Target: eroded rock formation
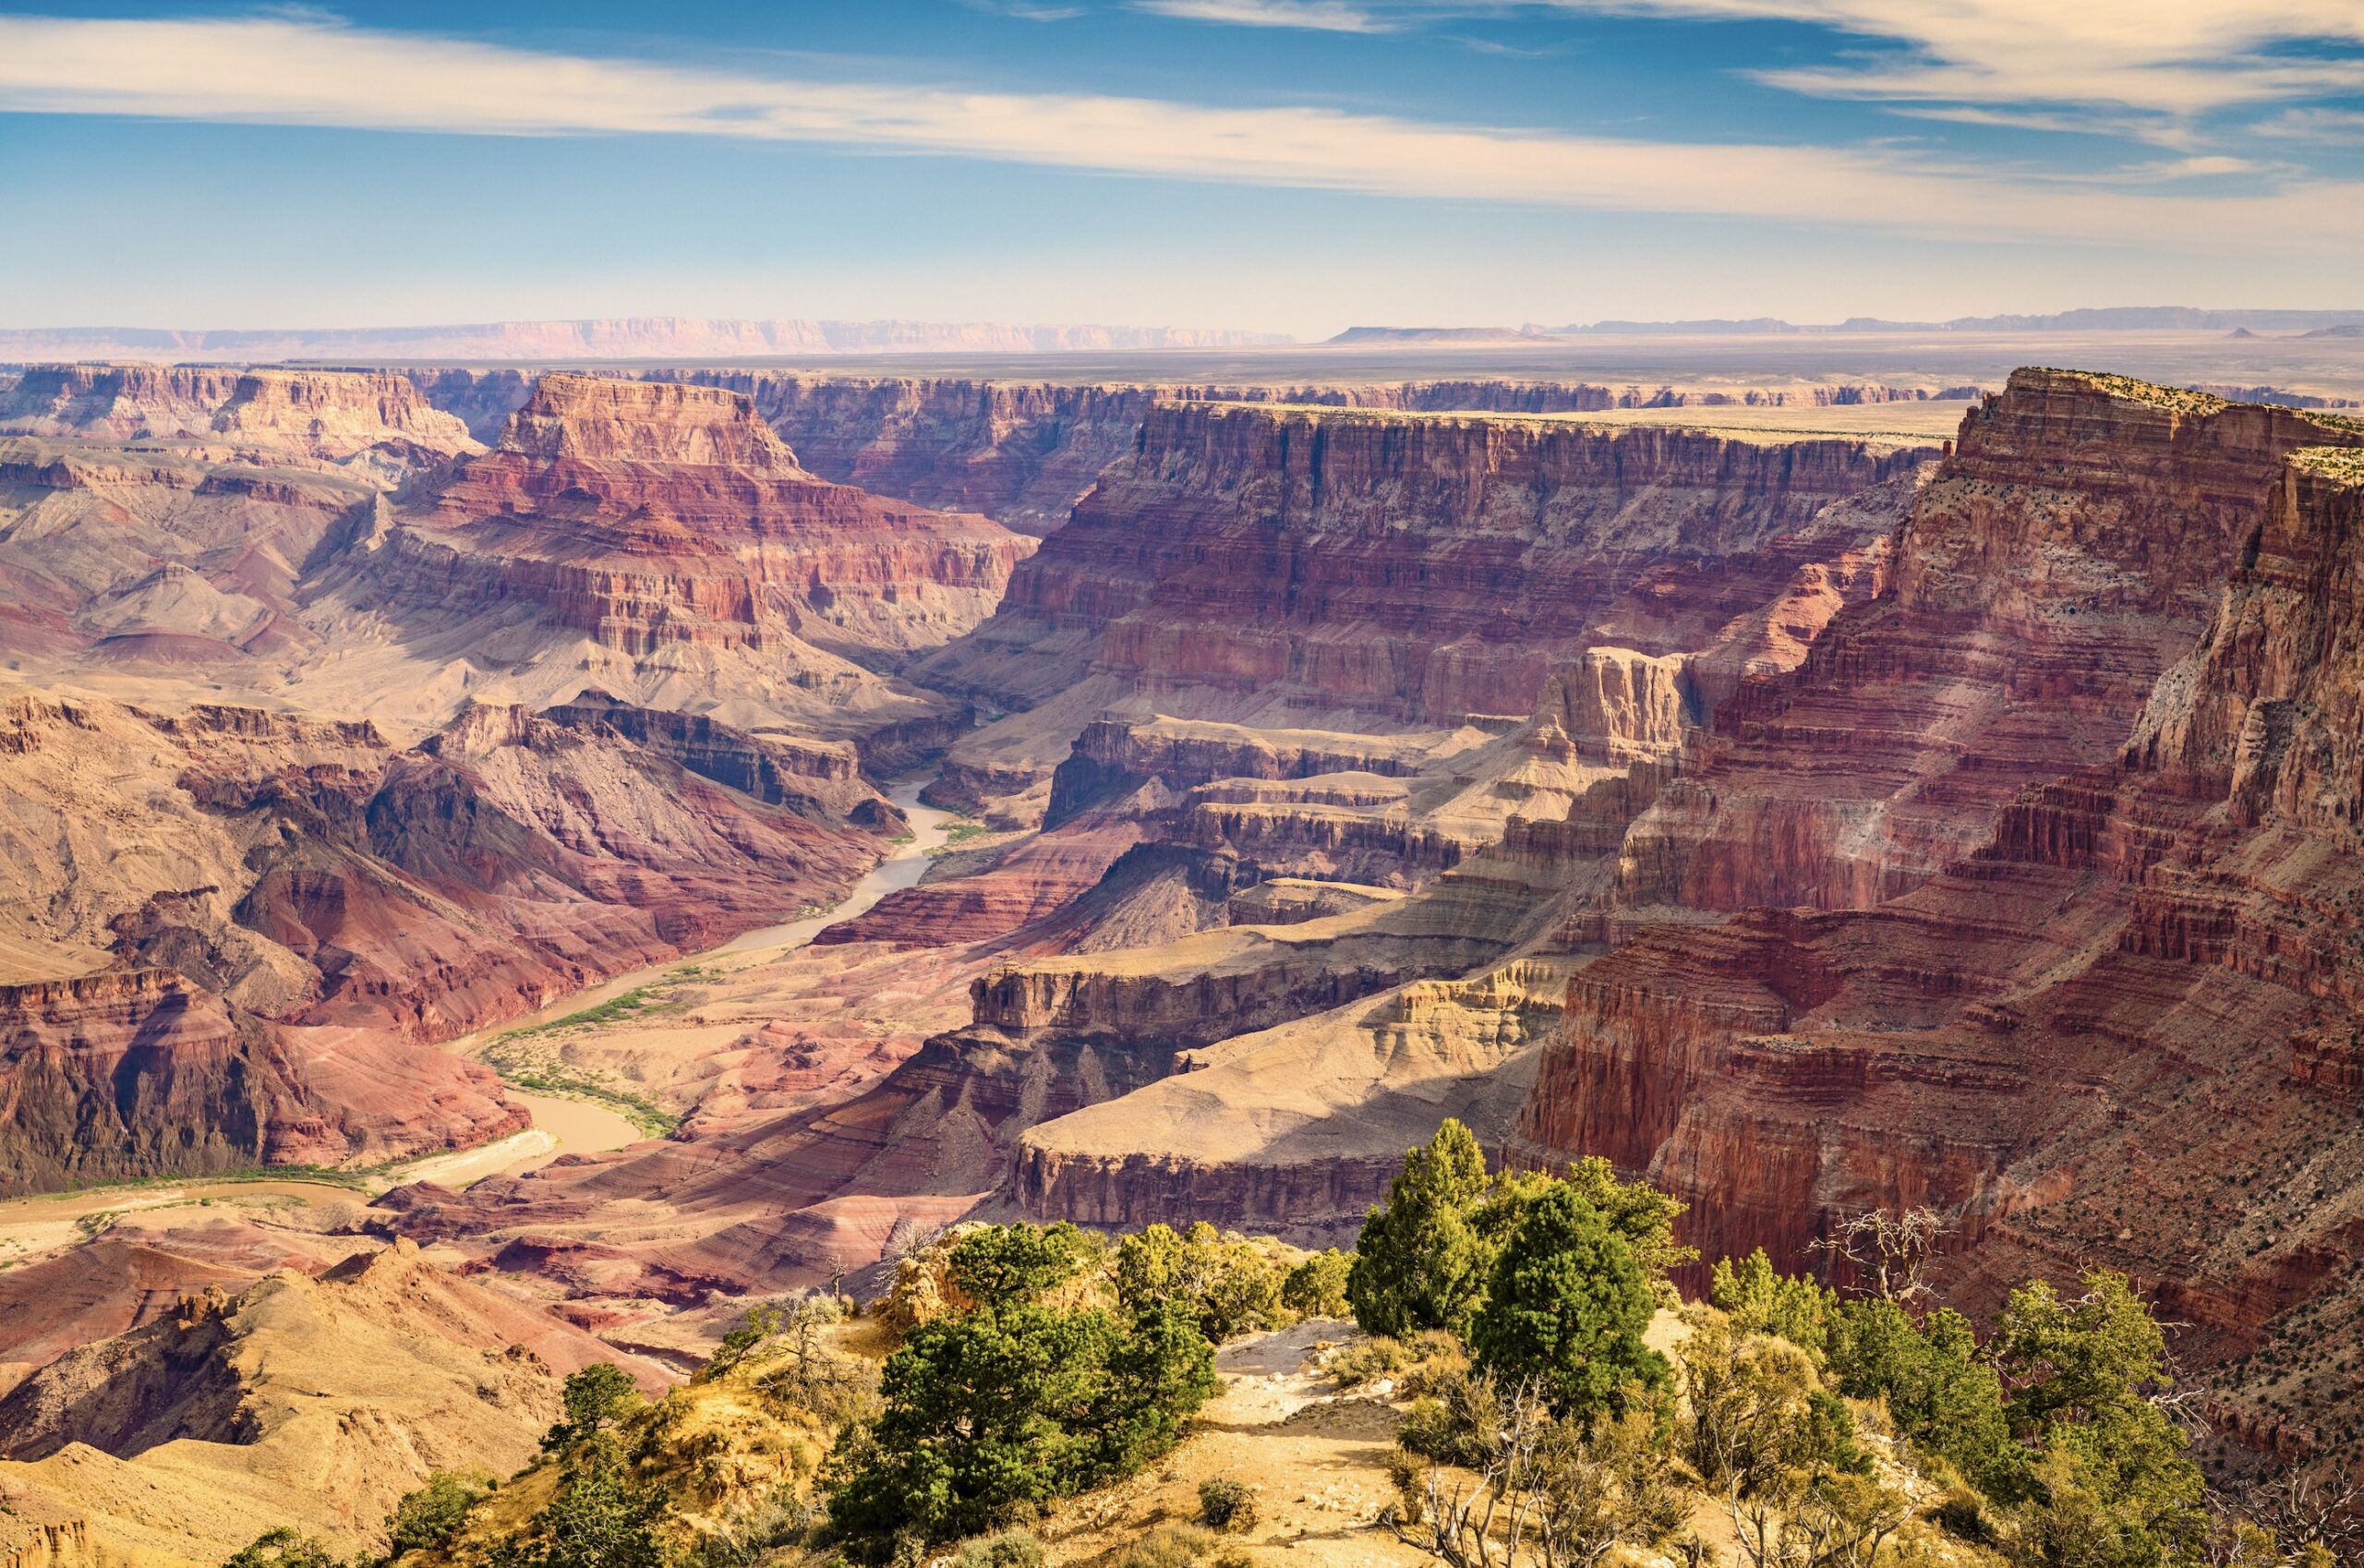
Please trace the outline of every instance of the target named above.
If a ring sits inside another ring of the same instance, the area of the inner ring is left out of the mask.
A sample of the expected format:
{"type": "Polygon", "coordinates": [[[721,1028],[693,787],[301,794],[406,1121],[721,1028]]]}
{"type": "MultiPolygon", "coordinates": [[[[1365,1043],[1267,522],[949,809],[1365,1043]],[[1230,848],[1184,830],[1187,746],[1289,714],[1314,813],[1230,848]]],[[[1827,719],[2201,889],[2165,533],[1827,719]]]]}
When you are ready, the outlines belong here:
{"type": "Polygon", "coordinates": [[[227,706],[162,716],[115,705],[15,699],[0,730],[11,786],[0,814],[12,923],[0,976],[0,1060],[16,1104],[2,1180],[15,1189],[92,1177],[211,1170],[271,1160],[333,1160],[465,1144],[523,1125],[484,1070],[428,1047],[617,971],[706,946],[842,891],[880,854],[878,838],[846,821],[862,802],[892,812],[857,779],[831,784],[850,803],[841,818],[742,794],[631,742],[618,727],[568,728],[511,707],[476,707],[415,751],[394,749],[368,724],[309,720],[227,706]]]}
{"type": "MultiPolygon", "coordinates": [[[[2356,695],[2361,431],[2102,379],[2025,373],[1966,437],[1962,463],[1931,486],[1901,544],[1895,597],[1838,622],[1795,681],[1732,704],[1739,745],[1764,770],[1780,743],[1815,777],[1797,716],[1812,701],[1853,701],[1862,775],[1893,791],[1871,809],[1953,853],[1884,899],[1876,878],[1817,909],[1744,912],[1719,925],[1645,924],[1574,979],[1521,1131],[1546,1151],[1603,1152],[1695,1202],[1695,1236],[1709,1257],[1758,1246],[1792,1257],[1842,1215],[1869,1206],[1929,1201],[1960,1215],[1950,1286],[1969,1301],[2011,1279],[2104,1264],[2129,1269],[2198,1326],[2210,1355],[2249,1351],[2277,1314],[2325,1291],[2341,1300],[2357,1244],[2346,1212],[2363,1151],[2348,1104],[2363,940],[2356,695]],[[1942,681],[1989,743],[1932,747],[1928,700],[1942,681]],[[1936,754],[1942,764],[1882,770],[1873,759],[1936,754]]],[[[2352,1441],[2321,1421],[2355,1385],[2308,1384],[2302,1420],[2275,1425],[2285,1446],[2352,1441]]],[[[1779,879],[1791,836],[1758,838],[1755,874],[1779,879]]],[[[1865,857],[1892,856],[1896,838],[1857,834],[1865,857]]],[[[1717,737],[1699,776],[1719,790],[1717,737]]],[[[1674,887],[1714,907],[1723,888],[1674,887]]]]}

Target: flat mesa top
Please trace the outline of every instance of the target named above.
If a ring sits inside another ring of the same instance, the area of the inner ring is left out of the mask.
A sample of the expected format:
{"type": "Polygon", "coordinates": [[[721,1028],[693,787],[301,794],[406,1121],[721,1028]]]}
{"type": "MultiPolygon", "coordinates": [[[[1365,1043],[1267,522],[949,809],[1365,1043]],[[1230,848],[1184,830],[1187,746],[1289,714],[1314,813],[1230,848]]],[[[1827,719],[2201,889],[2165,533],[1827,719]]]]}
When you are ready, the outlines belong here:
{"type": "Polygon", "coordinates": [[[1876,443],[1915,445],[1953,439],[1976,400],[1931,399],[1860,404],[1635,408],[1554,416],[1591,424],[1671,426],[1770,442],[1827,437],[1848,437],[1876,443]]]}
{"type": "Polygon", "coordinates": [[[1849,440],[1887,451],[1933,445],[1954,438],[1975,400],[1931,399],[1873,404],[1828,405],[1691,405],[1539,414],[1479,410],[1401,411],[1354,407],[1330,404],[1222,403],[1218,406],[1246,410],[1284,410],[1325,417],[1395,420],[1482,420],[1497,423],[1568,424],[1598,427],[1656,427],[1686,429],[1766,445],[1817,440],[1849,440]]]}

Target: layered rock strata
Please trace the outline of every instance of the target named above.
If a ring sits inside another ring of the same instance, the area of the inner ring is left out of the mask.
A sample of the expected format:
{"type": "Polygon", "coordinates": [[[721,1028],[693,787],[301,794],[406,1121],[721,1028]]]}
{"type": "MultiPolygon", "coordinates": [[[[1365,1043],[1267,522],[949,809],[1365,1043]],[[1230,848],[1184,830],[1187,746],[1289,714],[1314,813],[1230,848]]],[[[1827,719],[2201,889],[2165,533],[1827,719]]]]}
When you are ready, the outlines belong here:
{"type": "MultiPolygon", "coordinates": [[[[879,856],[880,838],[805,804],[766,803],[636,745],[615,725],[573,730],[511,707],[478,707],[416,750],[394,749],[370,728],[217,706],[163,716],[109,704],[18,699],[6,708],[0,741],[11,784],[0,819],[12,920],[1,947],[0,1059],[17,1105],[0,1178],[15,1190],[94,1177],[199,1172],[269,1161],[380,1157],[496,1137],[523,1124],[483,1070],[426,1046],[520,1012],[601,977],[713,943],[838,895],[879,856]]],[[[826,788],[875,806],[882,829],[892,811],[855,779],[826,788]]]]}
{"type": "MultiPolygon", "coordinates": [[[[1830,691],[1850,668],[1860,702],[1936,655],[1869,634],[1921,607],[2018,601],[2017,653],[1982,695],[1991,733],[2014,735],[2013,787],[1948,790],[1948,836],[1972,848],[1873,908],[1745,913],[1718,926],[1643,926],[1574,978],[1520,1129],[1538,1151],[1603,1152],[1694,1203],[1694,1237],[1709,1257],[1758,1246],[1792,1259],[1846,1213],[1930,1201],[1958,1217],[1944,1283],[1972,1303],[2019,1277],[2125,1268],[2194,1326],[2189,1349],[2206,1358],[2247,1354],[2314,1297],[2337,1298],[2359,1255],[2350,1212],[2364,1176],[2364,1141],[2348,1112],[2364,956],[2364,753],[2355,734],[2364,595],[2364,431],[2196,401],[2109,380],[2023,374],[1988,420],[2023,433],[2013,468],[2045,484],[2008,483],[1984,441],[1906,532],[1896,606],[1805,671],[1830,691]],[[2068,669],[2065,609],[2034,614],[2046,592],[2073,594],[2104,625],[2076,628],[2081,667],[2068,669]]],[[[2263,1387],[2282,1387],[2269,1443],[2298,1453],[2353,1453],[2357,1436],[2329,1420],[2354,1378],[2267,1379],[2261,1370],[2227,1372],[2226,1407],[2264,1421],[2263,1387]]]]}
{"type": "Polygon", "coordinates": [[[368,453],[428,464],[475,448],[464,422],[437,406],[405,375],[382,371],[235,369],[150,365],[42,365],[30,368],[0,399],[0,433],[129,443],[179,443],[264,451],[340,463],[368,453]]]}
{"type": "Polygon", "coordinates": [[[465,647],[503,672],[501,695],[542,706],[589,683],[646,706],[700,708],[738,728],[787,726],[837,740],[961,722],[963,709],[879,671],[907,652],[962,633],[989,612],[1028,542],[983,518],[938,513],[829,483],[806,473],[745,400],[717,389],[555,374],[541,377],[491,452],[464,463],[428,498],[373,525],[324,581],[321,609],[404,648],[465,647]]]}
{"type": "MultiPolygon", "coordinates": [[[[1559,415],[1636,408],[1833,405],[1978,397],[1982,388],[1861,384],[1715,389],[1494,380],[1445,380],[1357,384],[1073,383],[955,378],[903,378],[752,370],[657,371],[652,374],[743,392],[812,469],[830,479],[933,506],[982,513],[1022,532],[1040,535],[1056,530],[1104,468],[1132,452],[1153,401],[1258,403],[1406,412],[1559,415]]],[[[429,380],[440,404],[464,414],[474,402],[443,401],[440,380],[429,380]]],[[[484,395],[472,380],[465,397],[484,395]]],[[[491,435],[470,417],[480,439],[491,435]]]]}
{"type": "Polygon", "coordinates": [[[1037,701],[1097,667],[1140,693],[1211,689],[1264,704],[1451,725],[1475,715],[1526,715],[1552,668],[1583,651],[1582,630],[1646,567],[1755,549],[1803,525],[1827,503],[1913,470],[1930,453],[1835,440],[1758,445],[1675,428],[1603,429],[1573,423],[1419,416],[1174,403],[1152,407],[1135,455],[1112,466],[1062,529],[1018,572],[995,619],[919,669],[1014,705],[1037,701]]]}
{"type": "Polygon", "coordinates": [[[2002,809],[2029,784],[2107,759],[2162,671],[2187,647],[2254,529],[2261,497],[2286,453],[2330,433],[2303,415],[2056,371],[2019,371],[2006,392],[1966,419],[1956,453],[1919,496],[1884,593],[1832,619],[1796,673],[1742,682],[1680,782],[1668,789],[1624,848],[1617,898],[1625,904],[1736,910],[1749,905],[1860,908],[1897,895],[1982,844],[2002,809]]]}

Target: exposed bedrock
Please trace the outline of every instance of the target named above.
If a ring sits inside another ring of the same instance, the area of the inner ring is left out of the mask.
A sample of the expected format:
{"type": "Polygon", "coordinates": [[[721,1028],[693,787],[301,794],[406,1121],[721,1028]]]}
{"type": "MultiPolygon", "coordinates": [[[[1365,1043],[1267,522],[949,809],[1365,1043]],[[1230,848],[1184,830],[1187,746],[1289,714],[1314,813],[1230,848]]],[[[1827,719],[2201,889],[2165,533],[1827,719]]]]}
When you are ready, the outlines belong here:
{"type": "Polygon", "coordinates": [[[10,1112],[0,1136],[0,1193],[14,1194],[144,1175],[191,1175],[250,1166],[263,1155],[267,1127],[288,1092],[282,1063],[255,1041],[242,1037],[222,1003],[168,970],[144,968],[0,986],[0,1076],[10,1112]]]}
{"type": "MultiPolygon", "coordinates": [[[[476,706],[416,750],[394,749],[369,726],[208,706],[164,717],[108,704],[23,700],[9,704],[0,735],[12,789],[0,798],[1,887],[15,912],[0,949],[0,978],[68,988],[19,987],[7,1046],[20,1097],[44,1083],[27,1131],[56,1125],[87,1146],[80,1159],[115,1174],[218,1168],[228,1163],[407,1153],[499,1135],[523,1123],[484,1070],[428,1047],[614,973],[703,947],[842,894],[882,853],[878,835],[848,820],[880,801],[857,778],[825,784],[849,798],[847,819],[742,793],[703,777],[604,722],[571,729],[512,706],[476,706]],[[76,985],[128,1012],[93,1011],[76,985]],[[146,975],[124,999],[105,989],[146,975]]],[[[46,1180],[46,1144],[18,1156],[18,1179],[46,1180]]]]}
{"type": "Polygon", "coordinates": [[[1204,934],[1163,947],[1074,959],[1041,960],[991,974],[972,983],[973,1027],[1021,1043],[1054,1038],[1079,1042],[1153,1043],[1176,1051],[1330,1008],[1393,985],[1419,973],[1452,973],[1481,962],[1491,944],[1439,934],[1427,938],[1362,939],[1312,923],[1264,935],[1245,927],[1204,934]]]}
{"type": "Polygon", "coordinates": [[[1312,1241],[1346,1237],[1401,1166],[1404,1149],[1429,1137],[1442,1114],[1461,1115],[1499,1152],[1533,1074],[1535,1045],[1557,1018],[1564,969],[1522,959],[1463,979],[1431,979],[1185,1054],[1183,1070],[1129,1095],[1043,1121],[1018,1139],[1012,1195],[1030,1216],[1129,1228],[1153,1223],[1251,1223],[1312,1241]]]}
{"type": "Polygon", "coordinates": [[[286,1267],[231,1296],[222,1288],[194,1290],[168,1307],[168,1316],[69,1352],[34,1373],[1,1403],[0,1555],[14,1562],[206,1563],[239,1549],[268,1520],[326,1537],[340,1550],[383,1550],[385,1520],[397,1502],[436,1471],[513,1470],[526,1464],[560,1406],[562,1376],[595,1360],[619,1360],[654,1392],[662,1379],[649,1363],[616,1354],[583,1331],[437,1265],[406,1242],[357,1255],[315,1277],[286,1267]],[[58,1551],[60,1531],[77,1546],[58,1551]]]}
{"type": "Polygon", "coordinates": [[[989,609],[1026,544],[987,520],[928,512],[811,476],[742,398],[709,389],[554,374],[540,379],[491,452],[466,464],[406,529],[450,563],[439,573],[423,559],[409,565],[433,595],[532,598],[563,626],[625,651],[644,655],[664,640],[760,640],[767,619],[782,633],[865,647],[921,645],[963,630],[989,609]]]}
{"type": "Polygon", "coordinates": [[[1010,706],[1036,702],[1096,667],[1145,692],[1204,688],[1396,719],[1455,725],[1472,715],[1526,715],[1552,666],[1583,651],[1583,630],[1644,568],[1755,549],[1802,527],[1825,505],[1914,469],[1933,450],[1888,451],[1838,439],[1762,446],[1680,429],[1604,428],[1499,417],[1416,416],[1176,402],[1151,408],[1136,452],[1112,465],[1062,528],[1014,574],[1001,610],[972,635],[921,662],[923,676],[969,687],[1010,706]]]}
{"type": "Polygon", "coordinates": [[[814,472],[835,481],[931,506],[983,513],[1023,533],[1044,534],[1059,526],[1102,468],[1130,449],[1152,395],[1148,388],[1080,386],[952,379],[876,379],[802,376],[774,371],[687,371],[686,379],[743,393],[814,472]]]}
{"type": "Polygon", "coordinates": [[[141,663],[245,662],[299,655],[320,640],[300,619],[300,576],[308,561],[378,503],[378,477],[320,466],[211,462],[187,452],[128,448],[44,437],[0,437],[0,640],[11,652],[86,660],[101,669],[141,663]]]}
{"type": "Polygon", "coordinates": [[[785,805],[805,815],[886,833],[903,829],[903,814],[859,776],[862,758],[852,744],[743,731],[702,715],[635,706],[592,689],[578,694],[572,702],[542,710],[541,718],[565,727],[588,730],[609,730],[644,750],[768,805],[785,805]]]}
{"type": "MultiPolygon", "coordinates": [[[[1565,1022],[1548,1048],[1521,1130],[1540,1151],[1601,1152],[1656,1177],[1694,1205],[1694,1237],[1710,1257],[1759,1245],[1792,1260],[1838,1216],[1876,1204],[1930,1201],[1961,1213],[1950,1287],[1973,1301],[2030,1272],[2066,1277],[2098,1263],[2128,1269],[2197,1327],[2196,1349],[2212,1358],[2244,1351],[2274,1332],[2273,1319],[2332,1287],[2360,1252],[2353,1205],[2364,1174],[2364,1140],[2350,1102],[2364,979],[2364,750],[2355,726],[2364,685],[2364,433],[2329,426],[2286,431],[2264,410],[2198,411],[2232,448],[2283,447],[2242,509],[2229,479],[2196,482],[2169,458],[2190,433],[2117,404],[2179,396],[2112,386],[2088,428],[2119,428],[2134,472],[2149,453],[2189,500],[2185,536],[2152,546],[2156,559],[2200,554],[2205,535],[2225,537],[2211,607],[2102,756],[2083,766],[2076,745],[2055,752],[2054,775],[2019,789],[1975,850],[1875,909],[1742,914],[1720,925],[1646,927],[1571,980],[1565,1022]]],[[[2314,1414],[2274,1425],[2280,1444],[2353,1446],[2319,1418],[2358,1393],[2352,1372],[2274,1394],[2314,1414]]],[[[2154,603],[2200,591],[2198,561],[2186,573],[2127,581],[2119,591],[2154,603]]],[[[2056,559],[2058,534],[2005,511],[1996,520],[2041,559],[2056,559]]],[[[1992,569],[2014,585],[2042,575],[2006,555],[1992,569]]],[[[2057,491],[2020,500],[2056,523],[2057,491]]],[[[2041,385],[2047,419],[2074,414],[2041,385]]]]}
{"type": "Polygon", "coordinates": [[[814,940],[822,946],[877,940],[922,947],[977,942],[1008,936],[1060,911],[1101,883],[1121,858],[1143,838],[1139,824],[1092,818],[1072,824],[1063,833],[1028,838],[976,871],[894,891],[857,917],[825,928],[814,940]]]}
{"type": "Polygon", "coordinates": [[[0,433],[126,441],[193,442],[210,446],[271,449],[308,458],[340,462],[370,451],[426,463],[475,448],[463,421],[435,406],[407,376],[381,371],[245,369],[151,365],[51,365],[30,367],[0,399],[0,433]]]}
{"type": "Polygon", "coordinates": [[[2239,405],[2070,372],[2024,369],[1966,421],[1957,451],[1921,491],[1897,549],[1888,592],[1839,612],[1795,670],[1749,679],[1713,712],[1712,734],[1634,832],[1624,850],[1617,896],[1622,903],[1731,910],[1757,905],[1861,908],[1900,894],[1984,842],[2001,811],[2029,785],[2109,759],[2164,670],[2189,649],[2257,525],[2264,495],[2287,452],[2340,436],[2296,411],[2239,405]]]}
{"type": "Polygon", "coordinates": [[[1397,778],[1416,771],[1424,758],[1417,743],[1330,732],[1258,730],[1225,725],[1200,725],[1163,720],[1142,725],[1104,718],[1087,726],[1054,776],[1043,827],[1052,829],[1083,810],[1129,795],[1154,780],[1175,792],[1221,779],[1295,780],[1344,771],[1397,778]]]}
{"type": "Polygon", "coordinates": [[[743,392],[814,472],[838,482],[936,507],[982,513],[1022,532],[1043,535],[1059,527],[1104,467],[1131,452],[1152,402],[1160,400],[1319,404],[1375,410],[1546,415],[1637,407],[1853,404],[1977,395],[1977,389],[1857,385],[1698,391],[1577,382],[1453,380],[1336,385],[1143,383],[1087,385],[957,378],[903,378],[714,369],[651,373],[743,392]]]}

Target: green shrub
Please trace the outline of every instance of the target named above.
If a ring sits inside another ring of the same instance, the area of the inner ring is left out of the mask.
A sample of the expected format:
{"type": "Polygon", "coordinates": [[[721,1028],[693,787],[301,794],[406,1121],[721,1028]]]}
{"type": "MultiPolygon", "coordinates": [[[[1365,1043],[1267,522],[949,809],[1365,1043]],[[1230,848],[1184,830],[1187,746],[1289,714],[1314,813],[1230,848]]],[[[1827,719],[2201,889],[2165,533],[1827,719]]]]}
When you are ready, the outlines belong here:
{"type": "Polygon", "coordinates": [[[1945,1460],[1984,1492],[2007,1502],[2025,1494],[2025,1452],[2011,1441],[2005,1411],[2003,1389],[1995,1367],[1983,1356],[1968,1320],[1949,1309],[1934,1310],[1916,1322],[1900,1304],[1877,1297],[1847,1303],[1831,1324],[1830,1369],[1840,1392],[1853,1398],[1884,1400],[1896,1429],[1912,1442],[1945,1460]]]}
{"type": "Polygon", "coordinates": [[[1036,1297],[1071,1274],[1082,1254],[1070,1227],[995,1226],[967,1235],[953,1250],[953,1275],[975,1308],[920,1323],[885,1364],[876,1420],[846,1432],[830,1462],[829,1526],[857,1557],[879,1562],[907,1535],[923,1546],[996,1529],[1050,1501],[1131,1474],[1178,1442],[1184,1422],[1215,1389],[1212,1351],[1184,1302],[1167,1298],[1124,1317],[1095,1306],[1069,1309],[1042,1304],[1036,1297]]]}
{"type": "Polygon", "coordinates": [[[1091,1243],[1077,1227],[1063,1221],[1046,1228],[1025,1224],[983,1226],[961,1236],[949,1254],[950,1281],[972,1302],[991,1308],[1034,1300],[1082,1272],[1093,1256],[1091,1243]]]}
{"type": "Polygon", "coordinates": [[[609,1429],[643,1405],[636,1382],[613,1363],[602,1362],[586,1366],[567,1376],[562,1388],[564,1417],[550,1428],[541,1441],[545,1450],[561,1450],[609,1429]]]}
{"type": "Polygon", "coordinates": [[[661,1489],[635,1485],[615,1435],[598,1431],[582,1441],[570,1456],[566,1477],[556,1497],[532,1519],[521,1537],[501,1543],[491,1555],[488,1568],[663,1568],[667,1555],[653,1528],[667,1502],[661,1489]]]}
{"type": "Polygon", "coordinates": [[[1461,1123],[1448,1118],[1429,1144],[1407,1152],[1403,1169],[1391,1184],[1386,1205],[1369,1212],[1349,1271],[1345,1292],[1357,1321],[1369,1333],[1401,1338],[1431,1328],[1466,1334],[1486,1291],[1495,1259],[1535,1205],[1554,1193],[1569,1193],[1588,1204],[1624,1243],[1655,1300],[1676,1303],[1664,1272],[1696,1256],[1695,1249],[1675,1245],[1672,1227],[1685,1206],[1644,1183],[1620,1183],[1610,1162],[1595,1156],[1580,1160],[1562,1178],[1539,1172],[1507,1172],[1490,1177],[1477,1140],[1461,1123]]]}
{"type": "Polygon", "coordinates": [[[1242,1236],[1220,1233],[1202,1222],[1179,1234],[1161,1224],[1124,1238],[1117,1248],[1115,1277],[1118,1303],[1136,1313],[1153,1303],[1171,1299],[1185,1306],[1209,1342],[1219,1344],[1244,1332],[1277,1326],[1281,1317],[1282,1270],[1272,1259],[1242,1236]]]}
{"type": "Polygon", "coordinates": [[[1807,1350],[1820,1365],[1827,1357],[1833,1324],[1839,1309],[1836,1295],[1809,1278],[1779,1274],[1761,1247],[1736,1263],[1729,1259],[1719,1260],[1711,1273],[1710,1301],[1728,1314],[1736,1328],[1748,1332],[1774,1334],[1807,1350]]]}
{"type": "Polygon", "coordinates": [[[955,1559],[956,1568],[1040,1568],[1044,1559],[1044,1550],[1041,1542],[1028,1530],[1017,1528],[966,1542],[955,1559]]]}
{"type": "Polygon", "coordinates": [[[317,1538],[283,1526],[266,1531],[224,1562],[223,1568],[344,1568],[327,1547],[317,1538]]]}
{"type": "Polygon", "coordinates": [[[1581,1419],[1624,1407],[1628,1384],[1658,1389],[1668,1382],[1667,1362],[1642,1342],[1656,1306],[1651,1285],[1629,1246],[1593,1205],[1563,1185],[1535,1199],[1503,1246],[1490,1273],[1484,1303],[1473,1318],[1468,1336],[1473,1361],[1507,1381],[1541,1379],[1555,1414],[1581,1419]]]}
{"type": "Polygon", "coordinates": [[[1473,1135],[1456,1120],[1447,1119],[1429,1145],[1407,1152],[1404,1167],[1391,1184],[1386,1206],[1371,1210],[1362,1229],[1345,1290],[1357,1322],[1369,1333],[1400,1338],[1429,1329],[1464,1330],[1482,1291],[1487,1253],[1471,1222],[1472,1212],[1490,1188],[1483,1155],[1473,1135]]]}
{"type": "Polygon", "coordinates": [[[1308,1256],[1287,1272],[1281,1289],[1281,1305],[1301,1318],[1345,1317],[1351,1309],[1346,1297],[1346,1285],[1354,1258],[1333,1248],[1308,1256]]]}
{"type": "Polygon", "coordinates": [[[477,1475],[461,1476],[439,1472],[431,1475],[424,1485],[404,1496],[386,1521],[392,1554],[398,1555],[415,1550],[438,1550],[447,1545],[464,1526],[469,1507],[489,1490],[489,1478],[477,1475]]]}
{"type": "Polygon", "coordinates": [[[1260,1510],[1255,1495],[1246,1484],[1227,1478],[1217,1478],[1202,1482],[1199,1490],[1200,1521],[1212,1529],[1236,1534],[1250,1531],[1258,1522],[1260,1510]]]}

